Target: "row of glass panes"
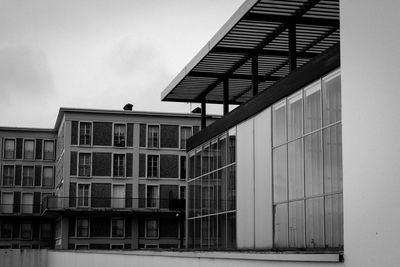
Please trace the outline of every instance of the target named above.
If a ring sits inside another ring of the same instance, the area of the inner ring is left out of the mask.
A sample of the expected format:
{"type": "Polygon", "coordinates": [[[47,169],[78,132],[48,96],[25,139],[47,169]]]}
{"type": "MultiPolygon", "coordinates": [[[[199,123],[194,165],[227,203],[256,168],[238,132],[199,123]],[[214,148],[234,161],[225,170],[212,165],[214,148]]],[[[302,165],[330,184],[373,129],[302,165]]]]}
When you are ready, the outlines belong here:
{"type": "MultiPolygon", "coordinates": [[[[24,152],[23,159],[30,160],[34,160],[35,158],[35,140],[26,139],[24,141],[23,154],[24,152]]],[[[4,144],[4,159],[15,159],[15,153],[16,149],[15,146],[16,142],[15,139],[5,139],[4,144]]],[[[50,140],[44,140],[44,143],[43,148],[44,146],[43,159],[46,160],[53,160],[54,152],[54,141],[50,140]]]]}
{"type": "MultiPolygon", "coordinates": [[[[15,170],[14,165],[4,165],[3,168],[3,174],[2,185],[5,186],[14,186],[15,184],[14,185],[15,170]]],[[[22,186],[34,186],[34,166],[23,166],[22,179],[22,186]]],[[[53,184],[53,167],[51,166],[43,166],[42,176],[42,180],[41,185],[45,187],[51,187],[53,184]]]]}
{"type": "Polygon", "coordinates": [[[232,163],[236,162],[236,128],[232,128],[232,129],[225,133],[221,135],[217,138],[208,142],[197,148],[189,154],[189,180],[200,176],[216,170],[232,163]]]}
{"type": "Polygon", "coordinates": [[[189,197],[188,210],[188,217],[190,218],[228,211],[232,211],[236,209],[236,164],[232,164],[226,167],[195,179],[188,182],[189,197]]]}
{"type": "Polygon", "coordinates": [[[337,70],[299,91],[279,102],[273,105],[273,146],[275,147],[300,137],[304,134],[312,132],[320,128],[340,121],[341,115],[341,108],[340,71],[337,70]]]}
{"type": "Polygon", "coordinates": [[[274,192],[273,197],[274,203],[288,201],[324,194],[342,191],[342,152],[341,129],[341,124],[336,124],[324,129],[273,149],[273,184],[274,192]]]}
{"type": "Polygon", "coordinates": [[[190,219],[188,221],[188,248],[218,248],[223,249],[236,248],[236,212],[229,212],[221,214],[203,217],[204,218],[190,219]]]}
{"type": "Polygon", "coordinates": [[[342,194],[333,194],[322,197],[309,198],[305,200],[282,203],[274,206],[274,247],[279,248],[339,248],[343,246],[343,198],[342,194]]]}

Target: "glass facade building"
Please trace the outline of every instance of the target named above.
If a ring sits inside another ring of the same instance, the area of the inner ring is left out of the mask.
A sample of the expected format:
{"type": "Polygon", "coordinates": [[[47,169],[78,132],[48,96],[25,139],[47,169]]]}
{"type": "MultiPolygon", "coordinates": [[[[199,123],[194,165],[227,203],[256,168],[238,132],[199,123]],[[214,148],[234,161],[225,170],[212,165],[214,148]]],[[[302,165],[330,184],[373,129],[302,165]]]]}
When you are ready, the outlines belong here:
{"type": "Polygon", "coordinates": [[[189,153],[189,162],[188,191],[189,195],[188,204],[188,246],[191,248],[219,248],[223,249],[236,247],[236,127],[220,135],[216,138],[196,148],[189,153]]]}

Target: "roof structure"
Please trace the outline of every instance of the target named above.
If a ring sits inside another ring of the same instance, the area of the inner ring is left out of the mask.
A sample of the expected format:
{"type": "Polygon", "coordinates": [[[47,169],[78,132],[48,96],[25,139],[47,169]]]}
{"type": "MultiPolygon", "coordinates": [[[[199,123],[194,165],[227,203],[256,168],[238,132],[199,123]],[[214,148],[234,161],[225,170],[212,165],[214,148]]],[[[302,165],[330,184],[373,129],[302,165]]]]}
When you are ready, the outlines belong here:
{"type": "Polygon", "coordinates": [[[161,94],[162,100],[167,101],[208,103],[241,104],[246,102],[255,95],[269,88],[279,80],[285,77],[292,71],[302,66],[314,58],[340,42],[339,7],[339,0],[289,0],[285,1],[271,0],[248,0],[239,9],[204,47],[175,78],[161,94]]]}

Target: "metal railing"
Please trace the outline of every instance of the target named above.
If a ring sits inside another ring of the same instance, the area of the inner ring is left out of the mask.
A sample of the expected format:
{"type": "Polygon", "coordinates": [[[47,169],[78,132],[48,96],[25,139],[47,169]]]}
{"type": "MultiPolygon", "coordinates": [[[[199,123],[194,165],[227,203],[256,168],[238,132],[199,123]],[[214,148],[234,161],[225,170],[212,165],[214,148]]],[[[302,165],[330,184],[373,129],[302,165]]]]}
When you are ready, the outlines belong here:
{"type": "Polygon", "coordinates": [[[122,198],[100,197],[65,197],[49,196],[43,200],[41,209],[42,211],[49,210],[79,209],[123,209],[131,210],[134,209],[156,209],[174,211],[185,211],[185,199],[178,199],[170,198],[172,199],[154,198],[122,198]]]}

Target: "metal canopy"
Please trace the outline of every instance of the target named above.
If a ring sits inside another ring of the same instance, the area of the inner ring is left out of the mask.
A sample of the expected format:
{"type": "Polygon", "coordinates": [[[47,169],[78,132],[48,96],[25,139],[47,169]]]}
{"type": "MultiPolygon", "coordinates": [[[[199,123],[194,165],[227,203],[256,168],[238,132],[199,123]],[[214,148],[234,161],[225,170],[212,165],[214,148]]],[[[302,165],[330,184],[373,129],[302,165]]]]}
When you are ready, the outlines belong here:
{"type": "Polygon", "coordinates": [[[318,55],[340,42],[339,7],[339,0],[290,0],[286,1],[268,0],[247,0],[209,42],[175,78],[162,93],[161,97],[163,101],[220,103],[224,103],[224,90],[229,104],[241,104],[247,101],[256,94],[267,89],[276,82],[288,75],[290,71],[302,66],[318,55]],[[224,88],[224,82],[229,87],[224,88]]]}

